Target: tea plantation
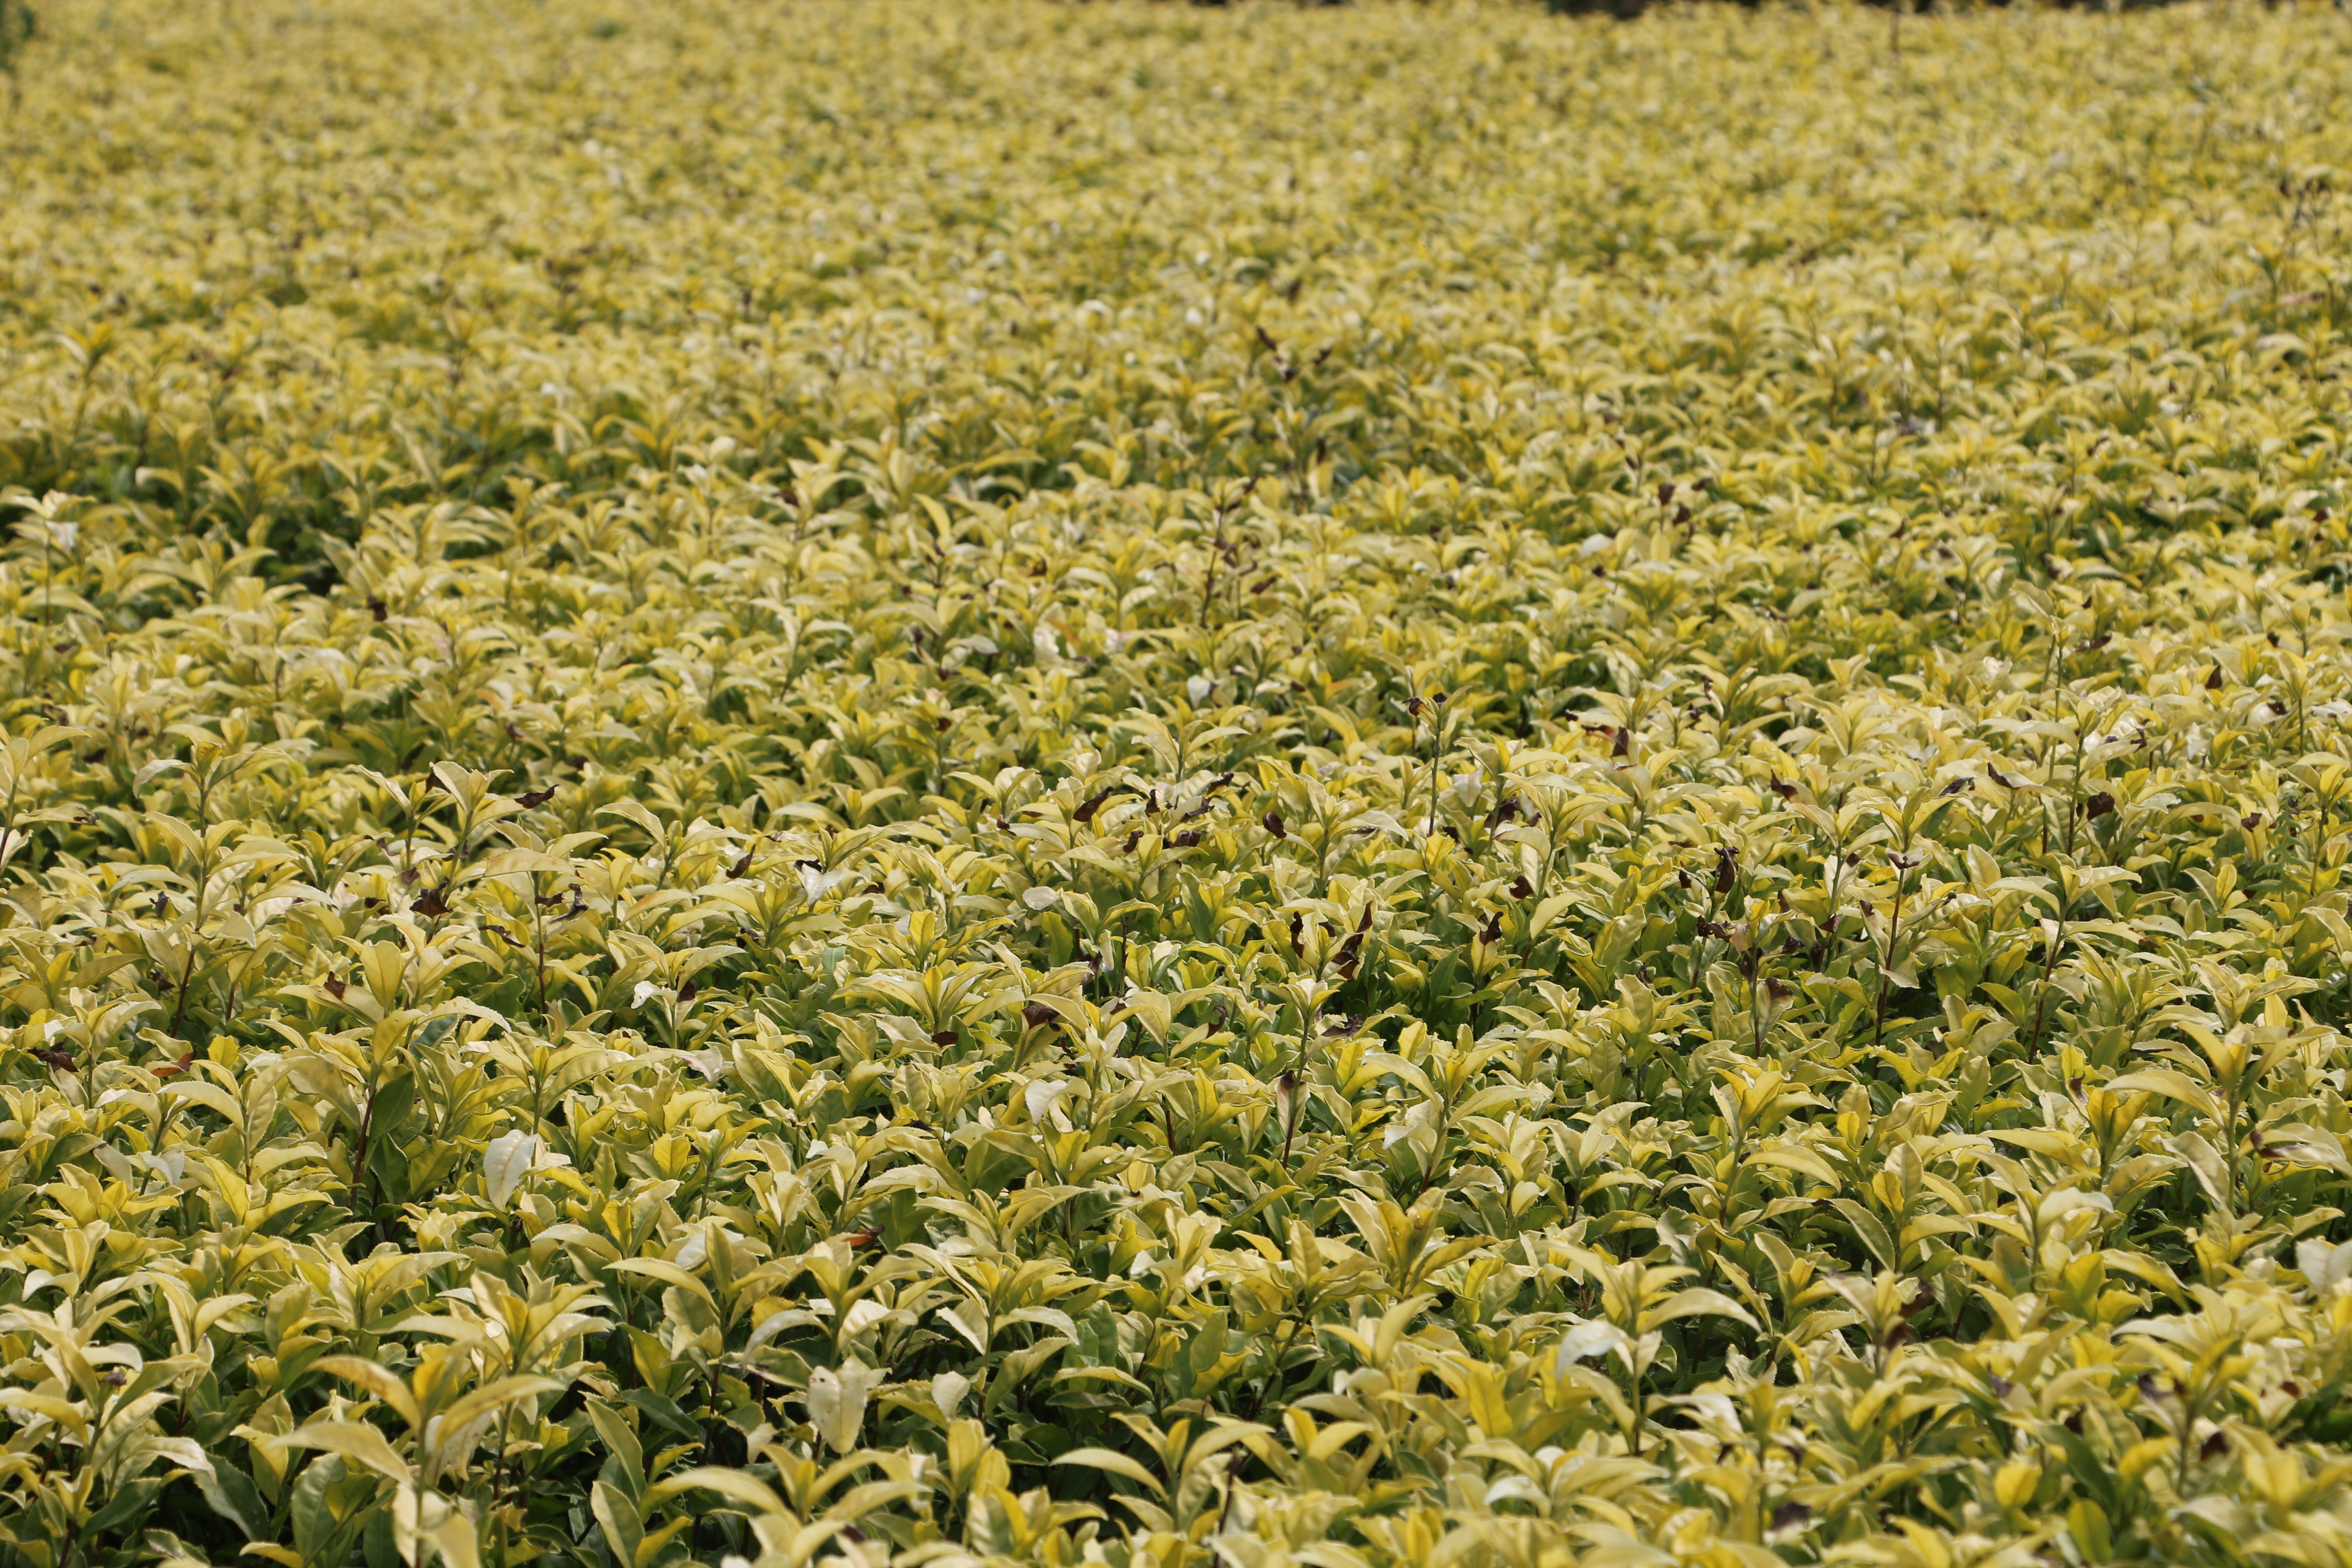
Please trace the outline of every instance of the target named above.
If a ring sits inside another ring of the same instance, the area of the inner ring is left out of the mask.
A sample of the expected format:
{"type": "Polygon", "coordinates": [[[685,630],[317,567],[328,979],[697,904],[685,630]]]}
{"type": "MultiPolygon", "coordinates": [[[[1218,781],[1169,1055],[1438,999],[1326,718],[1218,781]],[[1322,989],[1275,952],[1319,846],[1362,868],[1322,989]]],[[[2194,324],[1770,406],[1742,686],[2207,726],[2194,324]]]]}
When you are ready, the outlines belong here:
{"type": "Polygon", "coordinates": [[[1966,14],[1690,5],[1622,23],[1499,0],[1213,6],[1033,0],[47,0],[16,53],[0,169],[0,1555],[13,1567],[866,1568],[1101,1563],[1122,1568],[2077,1568],[2352,1563],[2352,758],[2347,374],[2352,373],[2352,19],[2322,6],[1966,14]]]}

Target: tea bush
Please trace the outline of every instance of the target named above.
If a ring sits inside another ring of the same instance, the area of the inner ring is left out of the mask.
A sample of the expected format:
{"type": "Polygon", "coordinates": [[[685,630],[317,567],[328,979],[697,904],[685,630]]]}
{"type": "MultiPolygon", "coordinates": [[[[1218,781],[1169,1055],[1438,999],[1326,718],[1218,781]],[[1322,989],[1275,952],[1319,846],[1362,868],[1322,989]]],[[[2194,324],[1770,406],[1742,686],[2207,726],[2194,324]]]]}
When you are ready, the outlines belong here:
{"type": "Polygon", "coordinates": [[[542,1564],[2336,1564],[2352,1557],[2352,1110],[2346,1102],[2352,542],[2344,521],[2351,26],[2331,10],[1910,18],[1725,7],[1612,25],[1498,5],[1192,7],[942,0],[780,5],[63,0],[44,6],[4,142],[0,750],[0,1526],[16,1563],[542,1564]]]}

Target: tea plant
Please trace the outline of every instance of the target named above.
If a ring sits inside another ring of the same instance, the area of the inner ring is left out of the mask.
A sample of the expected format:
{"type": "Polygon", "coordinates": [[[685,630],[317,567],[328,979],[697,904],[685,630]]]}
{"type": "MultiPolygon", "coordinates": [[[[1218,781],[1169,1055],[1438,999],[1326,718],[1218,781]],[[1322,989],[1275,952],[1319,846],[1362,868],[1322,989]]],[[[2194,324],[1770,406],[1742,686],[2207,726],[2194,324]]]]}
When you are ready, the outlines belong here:
{"type": "Polygon", "coordinates": [[[1580,22],[1528,5],[1071,6],[1013,0],[621,8],[64,0],[43,8],[9,133],[0,381],[0,1543],[30,1568],[120,1564],[1203,1564],[2333,1563],[2352,1553],[2352,1110],[2347,1110],[2352,555],[2344,510],[2347,23],[2328,9],[1909,16],[1729,8],[1580,22]]]}

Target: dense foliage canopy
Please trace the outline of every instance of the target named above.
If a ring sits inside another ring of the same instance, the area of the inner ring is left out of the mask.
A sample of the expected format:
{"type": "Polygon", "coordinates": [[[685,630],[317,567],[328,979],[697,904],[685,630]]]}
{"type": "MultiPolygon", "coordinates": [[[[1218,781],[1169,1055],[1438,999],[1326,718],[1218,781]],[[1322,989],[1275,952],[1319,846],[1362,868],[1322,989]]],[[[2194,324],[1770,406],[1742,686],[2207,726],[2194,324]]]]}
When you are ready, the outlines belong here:
{"type": "Polygon", "coordinates": [[[0,138],[0,477],[12,506],[0,600],[0,1536],[18,1564],[953,1563],[1279,1564],[2337,1564],[2352,1557],[2352,1061],[2346,256],[2336,190],[2352,145],[2352,24],[2332,10],[1945,17],[1706,8],[1618,26],[1505,4],[1224,8],[963,0],[52,0],[0,138]]]}

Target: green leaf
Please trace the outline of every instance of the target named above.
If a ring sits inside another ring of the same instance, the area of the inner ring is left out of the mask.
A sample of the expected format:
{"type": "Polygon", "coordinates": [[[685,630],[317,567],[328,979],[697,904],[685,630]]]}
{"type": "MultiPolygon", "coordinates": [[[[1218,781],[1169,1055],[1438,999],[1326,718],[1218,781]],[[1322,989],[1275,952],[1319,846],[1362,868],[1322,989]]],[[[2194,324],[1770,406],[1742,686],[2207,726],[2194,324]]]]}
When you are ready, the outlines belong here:
{"type": "Polygon", "coordinates": [[[1056,1465],[1076,1465],[1102,1470],[1139,1483],[1157,1495],[1164,1498],[1167,1494],[1163,1484],[1132,1458],[1108,1449],[1088,1447],[1073,1449],[1055,1458],[1052,1462],[1056,1465]]]}

